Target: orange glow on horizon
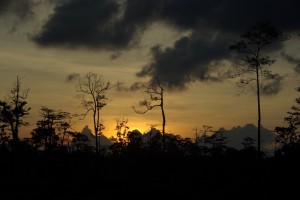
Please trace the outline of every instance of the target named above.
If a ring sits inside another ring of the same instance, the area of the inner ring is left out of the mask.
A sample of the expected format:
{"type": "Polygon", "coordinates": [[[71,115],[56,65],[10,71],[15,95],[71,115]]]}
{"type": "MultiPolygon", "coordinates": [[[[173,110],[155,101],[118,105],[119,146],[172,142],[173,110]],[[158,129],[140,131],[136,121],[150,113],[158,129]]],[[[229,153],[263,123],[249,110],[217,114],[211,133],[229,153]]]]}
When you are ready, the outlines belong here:
{"type": "MultiPolygon", "coordinates": [[[[139,131],[143,134],[151,130],[151,126],[159,130],[161,129],[161,125],[153,124],[149,124],[148,126],[145,122],[141,121],[139,123],[135,123],[131,127],[130,120],[127,125],[128,125],[129,129],[128,131],[138,130],[139,131]]],[[[108,138],[113,137],[111,136],[116,137],[117,130],[115,129],[116,127],[116,122],[114,121],[107,121],[107,123],[104,123],[105,128],[102,132],[103,135],[108,138]]],[[[83,121],[79,121],[79,122],[74,124],[73,127],[74,130],[80,132],[84,129],[83,128],[87,126],[91,131],[93,135],[94,133],[93,128],[93,124],[91,123],[87,123],[83,121]]]]}

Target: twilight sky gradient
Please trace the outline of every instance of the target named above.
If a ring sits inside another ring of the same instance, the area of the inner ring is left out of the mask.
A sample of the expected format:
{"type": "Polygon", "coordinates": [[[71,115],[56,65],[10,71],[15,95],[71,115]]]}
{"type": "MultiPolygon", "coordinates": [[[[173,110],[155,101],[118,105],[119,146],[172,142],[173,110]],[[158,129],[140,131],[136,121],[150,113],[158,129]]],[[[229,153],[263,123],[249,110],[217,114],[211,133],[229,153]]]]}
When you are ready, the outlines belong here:
{"type": "MultiPolygon", "coordinates": [[[[150,83],[157,73],[166,90],[165,97],[166,131],[179,134],[185,137],[194,137],[194,128],[209,125],[217,129],[223,127],[227,129],[232,127],[249,123],[257,124],[257,105],[255,91],[249,87],[246,94],[237,97],[239,90],[235,85],[235,81],[222,78],[221,74],[229,68],[234,60],[233,52],[229,52],[229,45],[238,40],[241,34],[251,26],[260,21],[269,21],[275,26],[290,36],[290,40],[273,46],[265,54],[277,60],[271,70],[284,77],[280,82],[268,87],[264,87],[261,100],[262,110],[262,126],[271,129],[284,124],[282,120],[298,95],[295,88],[300,86],[300,36],[300,2],[296,0],[214,0],[76,0],[0,0],[0,99],[4,99],[18,76],[22,77],[22,88],[30,88],[28,103],[32,109],[27,120],[33,125],[23,129],[23,136],[28,136],[39,117],[39,109],[43,106],[73,113],[83,113],[75,88],[78,76],[90,72],[102,74],[105,80],[109,81],[116,86],[106,94],[111,100],[102,111],[102,119],[106,128],[104,134],[108,137],[115,134],[116,118],[127,118],[130,130],[138,129],[142,132],[149,130],[151,125],[157,125],[160,130],[161,121],[160,110],[156,109],[144,115],[137,115],[131,107],[147,96],[133,87],[138,83],[150,83]]],[[[81,121],[75,120],[72,123],[74,130],[81,130],[86,124],[91,125],[91,117],[81,121]]]]}

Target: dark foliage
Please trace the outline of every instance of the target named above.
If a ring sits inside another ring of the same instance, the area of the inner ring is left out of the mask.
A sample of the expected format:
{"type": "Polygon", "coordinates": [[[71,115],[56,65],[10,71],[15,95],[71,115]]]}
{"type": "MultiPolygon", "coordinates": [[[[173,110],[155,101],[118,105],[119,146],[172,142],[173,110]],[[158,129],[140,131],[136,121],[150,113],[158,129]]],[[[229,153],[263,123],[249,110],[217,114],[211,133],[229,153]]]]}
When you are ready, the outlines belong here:
{"type": "Polygon", "coordinates": [[[245,157],[245,154],[237,154],[233,156],[215,157],[161,153],[125,154],[118,156],[103,157],[93,153],[76,152],[71,154],[59,152],[43,152],[39,154],[27,151],[0,153],[1,164],[0,169],[2,173],[0,187],[1,196],[9,197],[13,199],[17,198],[46,199],[111,199],[120,198],[124,199],[143,198],[157,199],[162,195],[169,199],[176,197],[182,199],[202,198],[215,199],[253,199],[259,195],[268,199],[290,197],[288,191],[297,188],[292,182],[299,179],[299,175],[295,171],[300,167],[295,160],[282,158],[268,158],[259,161],[255,158],[245,157]]]}
{"type": "MultiPolygon", "coordinates": [[[[299,130],[300,126],[300,97],[299,97],[294,100],[297,104],[297,105],[292,106],[290,111],[288,112],[288,116],[284,118],[285,122],[287,122],[288,126],[286,127],[276,127],[274,131],[275,131],[276,135],[276,141],[280,146],[280,147],[276,152],[277,156],[288,156],[299,157],[300,153],[300,134],[299,130]]],[[[299,93],[300,91],[300,87],[296,89],[299,93]]]]}

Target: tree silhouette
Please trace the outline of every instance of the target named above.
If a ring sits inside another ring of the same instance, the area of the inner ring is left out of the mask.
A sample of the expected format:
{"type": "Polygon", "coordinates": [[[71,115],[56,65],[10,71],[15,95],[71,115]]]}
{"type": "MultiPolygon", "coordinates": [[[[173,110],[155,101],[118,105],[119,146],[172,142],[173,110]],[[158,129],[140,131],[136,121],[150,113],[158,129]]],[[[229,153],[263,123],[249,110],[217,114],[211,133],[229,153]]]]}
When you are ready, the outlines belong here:
{"type": "Polygon", "coordinates": [[[0,120],[0,151],[7,151],[11,148],[9,148],[9,143],[10,137],[6,132],[5,127],[6,129],[7,125],[3,124],[2,125],[0,120]]]}
{"type": "Polygon", "coordinates": [[[72,142],[71,140],[72,146],[72,151],[79,152],[91,152],[93,147],[89,145],[89,141],[87,136],[81,133],[77,132],[71,132],[68,134],[72,135],[72,142]]]}
{"type": "Polygon", "coordinates": [[[60,142],[61,147],[64,147],[66,141],[68,149],[70,148],[70,136],[74,135],[72,133],[74,132],[70,131],[71,125],[71,121],[72,117],[71,113],[67,112],[65,112],[59,111],[60,119],[60,120],[57,124],[57,128],[59,132],[60,142]]]}
{"type": "Polygon", "coordinates": [[[208,144],[211,144],[211,154],[214,156],[218,156],[223,154],[226,153],[227,148],[226,143],[227,145],[228,141],[227,137],[224,136],[222,131],[215,131],[214,133],[206,138],[208,144]]]}
{"type": "MultiPolygon", "coordinates": [[[[34,144],[36,149],[43,149],[46,151],[50,151],[55,150],[58,146],[58,145],[60,138],[58,133],[56,133],[56,128],[59,128],[63,122],[61,121],[69,116],[65,113],[67,112],[56,111],[45,106],[41,106],[43,107],[40,110],[40,115],[42,118],[41,120],[37,121],[36,126],[37,124],[37,128],[33,129],[31,133],[32,137],[32,140],[34,144]]],[[[69,126],[64,126],[65,129],[69,128],[69,126]]]]}
{"type": "Polygon", "coordinates": [[[231,45],[230,48],[232,50],[236,50],[241,56],[240,61],[235,67],[235,71],[230,76],[230,78],[240,78],[236,85],[241,87],[243,92],[246,86],[253,81],[256,81],[257,108],[258,110],[258,128],[257,143],[258,155],[260,158],[261,144],[261,116],[260,93],[260,84],[261,78],[268,80],[280,79],[280,75],[273,73],[267,67],[272,65],[275,61],[268,56],[263,55],[263,50],[268,46],[276,42],[280,42],[286,40],[287,38],[281,31],[277,29],[268,22],[264,22],[262,23],[258,23],[250,28],[245,33],[241,35],[241,40],[231,45]]]}
{"type": "Polygon", "coordinates": [[[128,134],[129,127],[127,126],[128,120],[129,119],[116,119],[116,123],[117,123],[115,130],[117,130],[116,137],[116,138],[112,136],[111,139],[112,142],[113,140],[113,144],[110,146],[110,150],[114,153],[113,154],[117,155],[123,152],[127,146],[128,140],[127,134],[128,134]]]}
{"type": "Polygon", "coordinates": [[[100,119],[100,112],[103,107],[107,105],[107,100],[108,100],[105,94],[110,88],[110,84],[109,82],[105,82],[102,75],[95,73],[89,72],[81,79],[79,81],[77,88],[77,92],[81,93],[82,95],[81,103],[83,108],[87,111],[83,115],[85,118],[89,112],[92,112],[93,120],[94,131],[96,139],[95,142],[96,149],[96,153],[100,151],[98,137],[100,138],[102,131],[104,127],[100,119]]]}
{"type": "Polygon", "coordinates": [[[28,95],[29,89],[27,89],[23,91],[21,91],[21,81],[19,77],[17,76],[16,82],[14,83],[13,88],[8,96],[8,102],[6,101],[0,101],[0,122],[7,125],[10,129],[12,134],[13,144],[15,147],[18,143],[19,139],[19,127],[28,125],[28,123],[23,121],[23,117],[24,119],[29,113],[30,107],[27,107],[27,103],[25,100],[27,99],[28,95]]]}
{"type": "Polygon", "coordinates": [[[213,133],[217,132],[212,129],[214,127],[207,125],[202,125],[203,129],[199,132],[203,133],[200,136],[197,129],[197,136],[195,140],[195,145],[196,145],[198,150],[199,150],[200,155],[207,155],[209,154],[209,150],[208,146],[209,142],[209,136],[215,134],[213,133]]]}
{"type": "Polygon", "coordinates": [[[256,158],[257,153],[257,149],[255,143],[256,143],[255,139],[254,139],[250,137],[244,137],[242,143],[243,147],[240,151],[241,155],[242,156],[246,158],[256,158]]]}
{"type": "Polygon", "coordinates": [[[150,98],[143,101],[140,101],[139,105],[144,107],[144,110],[138,110],[133,106],[134,111],[139,114],[144,114],[156,107],[160,107],[161,111],[162,119],[162,140],[163,150],[165,150],[165,132],[166,118],[164,108],[164,89],[161,85],[158,76],[156,85],[144,86],[146,85],[143,86],[144,90],[144,92],[148,94],[150,98]]]}
{"type": "Polygon", "coordinates": [[[152,124],[154,125],[150,125],[150,130],[148,132],[144,133],[144,138],[146,139],[145,144],[146,148],[152,152],[156,152],[161,150],[162,142],[162,135],[160,131],[155,128],[156,124],[152,124]]]}
{"type": "Polygon", "coordinates": [[[134,131],[130,131],[127,133],[128,145],[127,143],[127,148],[130,153],[134,153],[136,154],[141,152],[142,148],[144,145],[143,141],[142,140],[142,134],[141,132],[137,130],[132,130],[134,131]]]}
{"type": "MultiPolygon", "coordinates": [[[[289,152],[297,150],[297,149],[300,150],[300,134],[299,130],[300,126],[300,97],[299,97],[295,99],[295,102],[299,105],[295,105],[291,107],[291,111],[287,112],[289,116],[284,118],[284,121],[288,123],[288,127],[276,127],[274,131],[276,134],[276,142],[281,144],[282,145],[281,152],[286,154],[289,152]]],[[[296,89],[299,93],[300,91],[300,86],[296,89]]]]}
{"type": "Polygon", "coordinates": [[[243,144],[243,149],[255,149],[254,143],[255,145],[255,140],[253,138],[249,137],[245,137],[244,139],[243,137],[242,146],[243,144]]]}
{"type": "Polygon", "coordinates": [[[126,145],[127,139],[127,135],[129,128],[128,124],[127,126],[128,120],[129,119],[124,120],[126,119],[117,119],[116,122],[117,124],[115,130],[117,130],[117,142],[126,145]]]}

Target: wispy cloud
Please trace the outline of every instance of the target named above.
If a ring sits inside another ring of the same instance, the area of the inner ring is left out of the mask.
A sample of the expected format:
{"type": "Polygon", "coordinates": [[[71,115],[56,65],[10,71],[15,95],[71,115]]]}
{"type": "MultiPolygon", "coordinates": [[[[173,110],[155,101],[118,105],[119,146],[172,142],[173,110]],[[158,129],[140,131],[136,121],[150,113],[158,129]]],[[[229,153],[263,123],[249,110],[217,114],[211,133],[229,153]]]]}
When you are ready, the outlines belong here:
{"type": "Polygon", "coordinates": [[[262,95],[271,96],[278,94],[281,91],[282,87],[282,82],[284,78],[283,76],[279,76],[279,75],[275,77],[275,78],[262,83],[261,88],[262,92],[261,90],[262,95]]]}
{"type": "Polygon", "coordinates": [[[282,55],[286,60],[292,64],[294,64],[295,68],[294,68],[296,73],[300,74],[300,59],[298,58],[294,58],[296,57],[287,54],[283,52],[282,55]]]}
{"type": "Polygon", "coordinates": [[[110,55],[110,59],[113,60],[114,60],[122,56],[122,53],[120,52],[115,52],[117,53],[113,53],[110,55]]]}
{"type": "Polygon", "coordinates": [[[0,17],[4,17],[4,21],[9,20],[9,21],[10,22],[5,24],[9,24],[8,31],[10,33],[12,33],[16,31],[18,26],[24,23],[24,22],[28,22],[29,20],[34,18],[36,13],[35,14],[34,10],[38,4],[39,5],[41,2],[36,0],[21,0],[23,1],[17,0],[0,0],[0,17]]]}
{"type": "Polygon", "coordinates": [[[142,88],[146,83],[142,82],[135,82],[128,86],[129,85],[127,85],[123,82],[117,82],[114,86],[117,91],[121,91],[132,92],[136,91],[142,88]]]}
{"type": "Polygon", "coordinates": [[[77,73],[73,73],[69,74],[66,78],[66,82],[71,82],[79,78],[81,76],[77,73]]]}

